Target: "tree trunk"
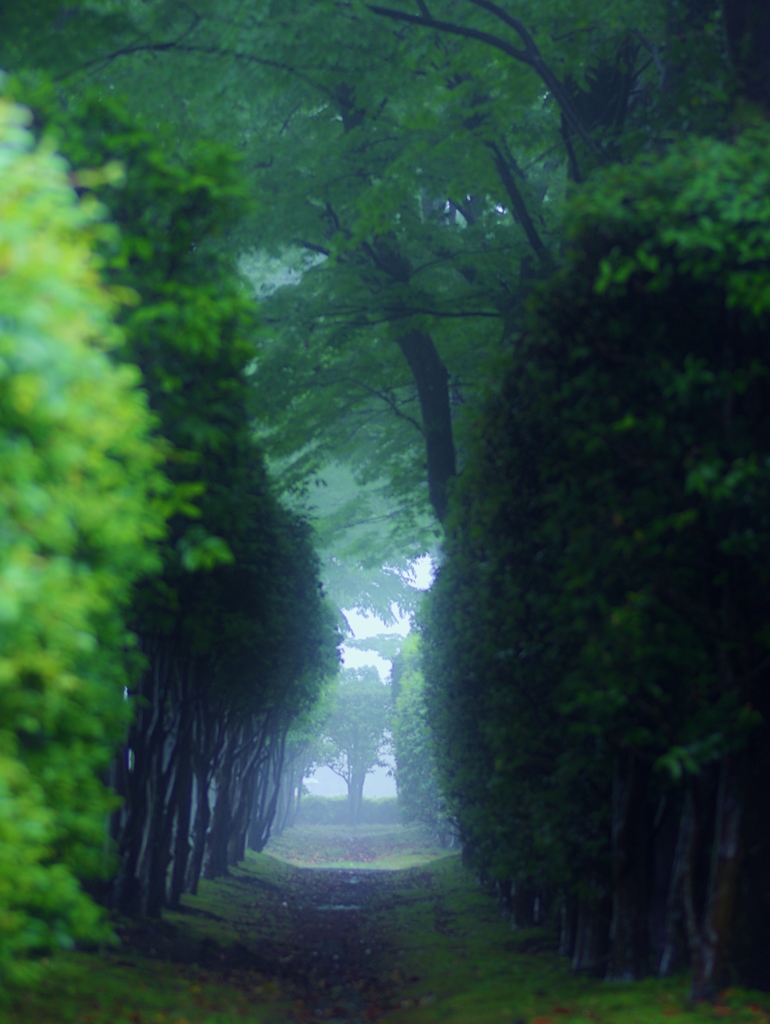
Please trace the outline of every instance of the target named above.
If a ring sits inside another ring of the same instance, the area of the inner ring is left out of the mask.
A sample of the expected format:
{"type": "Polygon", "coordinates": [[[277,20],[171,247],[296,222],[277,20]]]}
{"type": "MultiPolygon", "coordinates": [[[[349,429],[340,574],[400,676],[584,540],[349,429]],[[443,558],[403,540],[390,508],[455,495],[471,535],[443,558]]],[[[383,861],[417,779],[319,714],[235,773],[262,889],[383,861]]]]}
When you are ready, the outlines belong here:
{"type": "Polygon", "coordinates": [[[612,817],[612,916],[610,932],[610,955],[607,980],[635,980],[648,974],[649,937],[648,932],[650,842],[652,823],[648,795],[648,784],[652,768],[632,753],[620,755],[616,760],[613,784],[612,817]]]}
{"type": "Polygon", "coordinates": [[[740,82],[745,99],[761,108],[765,118],[770,118],[770,3],[766,0],[725,0],[723,6],[724,20],[730,60],[740,82]]]}
{"type": "Polygon", "coordinates": [[[126,916],[141,916],[146,912],[151,848],[157,825],[157,799],[163,800],[165,795],[162,783],[163,765],[163,748],[166,737],[166,708],[175,656],[175,641],[166,637],[144,637],[141,648],[148,659],[148,666],[141,678],[137,694],[145,700],[137,703],[135,719],[129,731],[127,749],[131,764],[126,777],[126,802],[120,814],[120,827],[116,830],[119,853],[119,869],[113,886],[110,904],[117,912],[126,916]]]}
{"type": "Polygon", "coordinates": [[[691,995],[694,1000],[712,998],[725,981],[731,933],[737,897],[738,879],[742,848],[741,831],[745,797],[742,765],[736,754],[725,756],[720,765],[711,861],[702,914],[697,915],[693,879],[697,829],[693,829],[685,885],[685,901],[692,968],[692,982],[691,995]]]}
{"type": "Polygon", "coordinates": [[[449,482],[456,474],[456,457],[453,435],[449,394],[449,376],[430,335],[422,331],[414,330],[397,338],[397,342],[409,366],[416,383],[421,412],[426,449],[427,472],[430,500],[438,520],[443,523],[447,511],[449,482]]]}
{"type": "Polygon", "coordinates": [[[572,958],[575,951],[578,913],[578,901],[572,894],[566,894],[562,899],[560,911],[560,931],[558,952],[560,956],[572,958]]]}
{"type": "Polygon", "coordinates": [[[592,881],[578,899],[577,918],[574,947],[571,968],[574,972],[583,972],[597,976],[605,973],[607,965],[610,916],[610,902],[606,894],[592,881]]]}
{"type": "Polygon", "coordinates": [[[204,868],[204,878],[213,879],[228,874],[227,848],[232,809],[233,772],[237,740],[237,733],[228,737],[226,751],[222,762],[215,775],[216,785],[216,796],[209,833],[207,855],[204,868]]]}
{"type": "Polygon", "coordinates": [[[210,715],[202,703],[196,707],[193,729],[192,746],[193,769],[194,773],[195,811],[192,838],[192,849],[188,863],[188,868],[185,889],[195,896],[205,859],[208,832],[211,816],[211,808],[209,791],[213,774],[217,765],[225,738],[225,728],[219,717],[210,715]]]}
{"type": "Polygon", "coordinates": [[[189,858],[185,888],[188,893],[195,895],[202,872],[205,854],[207,833],[211,815],[209,796],[209,779],[207,771],[201,771],[196,768],[195,775],[196,804],[192,838],[192,848],[189,858]]]}
{"type": "Polygon", "coordinates": [[[535,889],[531,882],[525,880],[513,882],[510,899],[511,907],[511,925],[512,929],[530,928],[536,923],[534,915],[535,899],[535,889]]]}
{"type": "Polygon", "coordinates": [[[351,778],[348,791],[348,823],[352,825],[360,824],[363,799],[363,792],[366,776],[366,771],[362,772],[355,770],[351,774],[351,778]]]}
{"type": "Polygon", "coordinates": [[[190,843],[190,832],[192,808],[193,782],[192,760],[188,742],[179,753],[177,785],[176,816],[176,829],[173,850],[173,863],[168,893],[168,906],[173,909],[179,908],[181,896],[185,889],[185,881],[191,848],[190,843]]]}
{"type": "Polygon", "coordinates": [[[670,874],[666,903],[664,927],[657,974],[661,978],[670,976],[677,970],[683,958],[681,954],[681,937],[684,927],[684,884],[688,858],[692,839],[693,822],[693,803],[687,798],[681,811],[679,827],[670,874]]]}

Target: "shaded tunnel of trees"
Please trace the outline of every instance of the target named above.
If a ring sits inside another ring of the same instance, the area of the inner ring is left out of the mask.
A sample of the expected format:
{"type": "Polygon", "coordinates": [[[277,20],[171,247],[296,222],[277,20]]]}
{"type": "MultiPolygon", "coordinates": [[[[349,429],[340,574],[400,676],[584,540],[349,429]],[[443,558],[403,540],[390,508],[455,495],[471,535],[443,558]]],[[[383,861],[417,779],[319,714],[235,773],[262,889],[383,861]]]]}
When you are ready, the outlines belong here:
{"type": "Polygon", "coordinates": [[[496,892],[517,926],[548,925],[575,970],[626,980],[690,969],[694,998],[711,998],[728,979],[770,989],[770,696],[770,349],[770,13],[762,0],[620,3],[320,0],[112,3],[50,1],[0,11],[0,246],[0,621],[0,909],[0,978],[28,984],[42,950],[105,937],[110,913],[155,918],[291,824],[311,765],[334,765],[349,785],[351,821],[386,728],[392,732],[403,820],[427,822],[496,892]],[[414,613],[415,632],[393,658],[391,685],[338,671],[346,607],[393,619],[394,609],[414,613]],[[409,564],[429,552],[439,571],[424,601],[409,585],[409,564]]]}

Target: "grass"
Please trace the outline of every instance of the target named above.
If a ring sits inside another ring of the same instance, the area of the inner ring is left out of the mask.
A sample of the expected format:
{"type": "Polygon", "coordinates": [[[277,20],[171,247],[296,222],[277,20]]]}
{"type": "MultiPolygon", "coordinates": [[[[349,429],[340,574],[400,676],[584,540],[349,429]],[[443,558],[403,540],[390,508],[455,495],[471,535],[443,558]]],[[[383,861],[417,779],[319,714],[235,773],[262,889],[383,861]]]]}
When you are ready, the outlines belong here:
{"type": "Polygon", "coordinates": [[[394,958],[395,968],[406,979],[417,974],[418,980],[404,981],[399,996],[399,1007],[383,1016],[387,1024],[432,1024],[445,1021],[454,1024],[501,1024],[518,1021],[534,1024],[693,1024],[703,1021],[729,1020],[739,1024],[770,1022],[770,996],[738,989],[725,991],[717,1004],[692,1005],[687,998],[687,978],[612,984],[571,974],[565,959],[548,952],[526,952],[548,944],[549,935],[542,931],[512,932],[488,896],[481,892],[455,857],[434,864],[428,873],[404,873],[399,890],[390,893],[389,925],[391,934],[401,936],[394,958]]]}
{"type": "Polygon", "coordinates": [[[0,1007],[0,1020],[9,1024],[149,1024],[231,1024],[236,1021],[246,1024],[271,1024],[286,1018],[277,1004],[281,996],[280,987],[258,975],[242,974],[237,984],[194,966],[187,967],[142,957],[69,953],[53,958],[44,982],[36,989],[12,1000],[8,1006],[0,1007]]]}
{"type": "Polygon", "coordinates": [[[236,869],[231,878],[201,882],[197,896],[184,896],[182,911],[164,913],[163,922],[117,922],[122,945],[113,951],[62,953],[49,959],[44,982],[34,990],[8,998],[0,1005],[0,1024],[210,1024],[271,1024],[294,1019],[295,987],[280,976],[280,952],[288,937],[277,921],[275,905],[281,903],[289,869],[267,856],[247,871],[236,869]],[[266,941],[274,955],[261,962],[257,952],[245,955],[256,931],[266,941]]]}
{"type": "Polygon", "coordinates": [[[726,1020],[741,1024],[770,1024],[770,995],[735,989],[724,992],[716,1005],[688,1003],[686,978],[611,985],[570,974],[566,961],[548,950],[554,939],[544,931],[513,932],[455,855],[441,857],[424,832],[392,826],[366,826],[358,829],[323,827],[292,831],[270,845],[271,853],[254,854],[227,879],[202,883],[197,897],[185,897],[181,912],[164,916],[163,922],[119,923],[123,947],[99,953],[71,952],[51,958],[43,984],[0,1005],[0,1024],[272,1024],[321,1020],[397,1024],[690,1024],[726,1020]],[[339,871],[306,869],[308,864],[339,871]]]}
{"type": "Polygon", "coordinates": [[[446,855],[447,851],[440,847],[429,830],[421,825],[402,826],[389,824],[348,826],[326,825],[299,825],[270,840],[266,852],[270,855],[295,866],[367,870],[400,870],[426,864],[446,855]]]}

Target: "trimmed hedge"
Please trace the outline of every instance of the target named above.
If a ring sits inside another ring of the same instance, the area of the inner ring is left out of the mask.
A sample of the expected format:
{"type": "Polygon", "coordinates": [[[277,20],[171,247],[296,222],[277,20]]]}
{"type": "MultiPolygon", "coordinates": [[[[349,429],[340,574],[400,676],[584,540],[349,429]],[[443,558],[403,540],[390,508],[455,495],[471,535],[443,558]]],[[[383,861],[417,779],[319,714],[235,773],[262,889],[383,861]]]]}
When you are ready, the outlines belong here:
{"type": "MultiPolygon", "coordinates": [[[[348,802],[346,796],[332,797],[324,797],[311,795],[303,798],[295,824],[310,825],[348,825],[347,810],[348,802]]],[[[379,824],[388,825],[401,823],[397,798],[379,798],[373,799],[363,798],[359,824],[366,825],[379,824]]]]}

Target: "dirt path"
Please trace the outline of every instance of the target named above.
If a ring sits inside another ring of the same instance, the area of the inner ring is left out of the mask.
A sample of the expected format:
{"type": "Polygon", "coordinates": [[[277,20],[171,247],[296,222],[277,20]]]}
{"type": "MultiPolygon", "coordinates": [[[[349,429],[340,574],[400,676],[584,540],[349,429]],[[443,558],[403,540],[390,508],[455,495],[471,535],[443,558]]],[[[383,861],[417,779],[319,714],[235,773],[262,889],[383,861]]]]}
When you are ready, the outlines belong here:
{"type": "Polygon", "coordinates": [[[294,829],[277,844],[286,860],[253,854],[227,878],[203,883],[196,897],[185,897],[183,911],[165,913],[162,922],[122,922],[123,946],[115,950],[64,952],[54,960],[44,981],[6,1009],[0,1000],[0,1024],[252,1024],[307,1024],[318,1021],[353,1024],[524,1024],[708,1024],[726,1016],[735,1024],[770,1024],[770,997],[737,989],[724,990],[717,1005],[688,1003],[686,976],[637,984],[607,983],[571,974],[568,961],[555,952],[556,933],[544,928],[512,932],[496,904],[454,856],[436,860],[410,829],[336,829],[320,825],[312,835],[294,829]]]}
{"type": "Polygon", "coordinates": [[[384,872],[357,872],[353,870],[306,869],[297,873],[288,906],[283,908],[289,935],[289,950],[283,974],[301,994],[308,1016],[327,1020],[370,1021],[378,1019],[396,1000],[396,989],[400,976],[394,966],[394,949],[380,927],[379,917],[388,900],[392,877],[384,872]]]}
{"type": "Polygon", "coordinates": [[[263,995],[273,987],[281,1003],[291,1002],[291,1010],[276,1008],[274,1020],[372,1022],[401,1005],[400,987],[419,980],[399,958],[398,939],[392,928],[393,911],[412,892],[423,897],[432,884],[429,870],[417,868],[406,871],[371,870],[366,867],[383,854],[371,837],[341,834],[335,857],[362,865],[358,868],[300,867],[273,861],[269,871],[250,866],[234,871],[231,878],[214,883],[207,901],[207,887],[178,914],[166,914],[163,922],[138,927],[129,925],[122,932],[124,954],[138,954],[177,963],[194,964],[228,984],[263,995]]]}

